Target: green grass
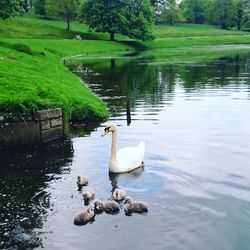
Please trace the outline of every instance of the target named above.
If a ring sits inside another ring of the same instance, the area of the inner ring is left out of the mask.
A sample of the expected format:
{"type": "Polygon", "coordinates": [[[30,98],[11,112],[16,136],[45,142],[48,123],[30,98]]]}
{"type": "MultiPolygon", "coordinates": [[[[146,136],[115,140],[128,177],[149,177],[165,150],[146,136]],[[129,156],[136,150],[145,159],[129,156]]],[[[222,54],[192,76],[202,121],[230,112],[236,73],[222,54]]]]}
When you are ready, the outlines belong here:
{"type": "MultiPolygon", "coordinates": [[[[83,39],[92,40],[108,40],[110,36],[106,33],[100,33],[90,32],[87,25],[78,21],[71,21],[71,30],[66,30],[66,21],[59,19],[44,19],[43,17],[36,15],[31,12],[25,15],[25,17],[17,17],[0,21],[0,38],[16,38],[35,39],[33,38],[42,39],[73,39],[76,34],[80,34],[83,39]]],[[[116,39],[120,40],[126,38],[125,36],[115,35],[116,39]]]]}
{"type": "Polygon", "coordinates": [[[183,24],[179,23],[181,24],[169,25],[165,25],[161,24],[159,25],[155,25],[153,29],[153,32],[156,38],[167,38],[176,37],[174,38],[183,37],[195,37],[212,36],[210,37],[219,36],[236,36],[245,34],[245,32],[232,30],[223,30],[217,27],[211,25],[207,25],[203,24],[204,25],[196,24],[183,24]]]}
{"type": "MultiPolygon", "coordinates": [[[[217,45],[238,44],[250,44],[250,37],[243,32],[222,30],[208,25],[197,25],[177,24],[173,26],[157,25],[152,28],[157,39],[147,42],[140,42],[131,40],[124,36],[115,35],[120,42],[108,42],[109,34],[90,32],[85,24],[75,21],[71,23],[72,31],[66,30],[66,22],[58,19],[52,20],[46,20],[30,12],[23,17],[17,17],[5,20],[0,20],[0,111],[4,111],[13,116],[19,115],[27,116],[42,108],[55,107],[62,107],[67,118],[74,120],[99,120],[107,117],[106,106],[100,99],[93,95],[85,85],[61,63],[63,58],[81,54],[84,57],[94,55],[98,57],[104,54],[115,54],[122,51],[129,51],[139,49],[149,50],[144,55],[149,57],[168,58],[174,62],[180,60],[187,61],[191,58],[209,58],[221,54],[226,54],[230,52],[217,45]],[[77,34],[81,34],[84,40],[78,41],[71,39],[77,34]]],[[[244,51],[249,50],[244,47],[244,51]]]]}
{"type": "Polygon", "coordinates": [[[233,45],[242,44],[250,44],[250,37],[249,35],[245,35],[231,36],[227,35],[229,36],[209,36],[195,37],[191,37],[185,38],[187,37],[167,38],[161,38],[148,42],[141,42],[140,45],[145,47],[147,49],[172,48],[190,47],[203,46],[211,46],[224,45],[228,45],[235,44],[233,45]]]}
{"type": "Polygon", "coordinates": [[[55,107],[62,107],[67,118],[74,120],[99,120],[107,117],[107,113],[105,104],[92,94],[88,88],[84,86],[74,74],[70,73],[64,65],[60,63],[60,59],[64,56],[83,53],[94,53],[106,51],[123,50],[129,49],[129,47],[116,42],[98,41],[89,41],[34,39],[0,39],[0,109],[10,114],[10,116],[17,115],[27,116],[42,108],[55,107]],[[16,44],[26,45],[31,50],[32,54],[15,50],[16,44]]]}

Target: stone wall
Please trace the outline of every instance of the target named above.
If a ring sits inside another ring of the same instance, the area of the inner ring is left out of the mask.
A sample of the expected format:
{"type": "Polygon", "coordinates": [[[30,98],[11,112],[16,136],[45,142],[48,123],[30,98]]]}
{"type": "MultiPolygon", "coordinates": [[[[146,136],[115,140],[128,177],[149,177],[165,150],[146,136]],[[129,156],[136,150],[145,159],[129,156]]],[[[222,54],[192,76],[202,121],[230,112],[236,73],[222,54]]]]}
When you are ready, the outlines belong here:
{"type": "Polygon", "coordinates": [[[54,108],[56,109],[39,110],[33,118],[26,119],[15,118],[10,122],[5,120],[4,114],[0,114],[0,146],[11,145],[28,144],[32,144],[43,143],[63,138],[64,136],[64,127],[62,114],[62,110],[59,108],[54,108]]]}

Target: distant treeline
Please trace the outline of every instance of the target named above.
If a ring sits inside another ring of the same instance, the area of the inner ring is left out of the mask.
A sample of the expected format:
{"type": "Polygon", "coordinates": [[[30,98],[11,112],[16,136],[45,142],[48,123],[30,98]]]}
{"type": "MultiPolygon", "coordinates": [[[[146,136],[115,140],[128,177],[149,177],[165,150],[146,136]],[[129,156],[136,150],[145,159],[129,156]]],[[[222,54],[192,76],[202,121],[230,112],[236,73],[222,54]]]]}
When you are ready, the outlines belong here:
{"type": "Polygon", "coordinates": [[[173,24],[177,22],[185,22],[189,23],[202,24],[206,23],[220,26],[223,29],[230,29],[234,28],[246,30],[250,30],[250,0],[182,0],[178,5],[176,0],[150,0],[154,5],[156,9],[156,22],[162,22],[166,23],[173,24]]]}

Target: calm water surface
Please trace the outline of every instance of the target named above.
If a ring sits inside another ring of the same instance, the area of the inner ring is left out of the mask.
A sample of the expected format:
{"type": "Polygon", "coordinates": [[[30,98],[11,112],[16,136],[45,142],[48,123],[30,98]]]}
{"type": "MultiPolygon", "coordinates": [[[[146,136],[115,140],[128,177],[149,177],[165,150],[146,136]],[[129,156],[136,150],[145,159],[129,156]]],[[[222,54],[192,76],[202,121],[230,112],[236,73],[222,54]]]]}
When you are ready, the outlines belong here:
{"type": "Polygon", "coordinates": [[[117,123],[119,127],[118,147],[133,146],[140,140],[146,140],[145,169],[128,174],[116,175],[109,175],[108,170],[111,136],[100,137],[105,124],[93,124],[74,128],[71,140],[40,148],[9,150],[1,151],[1,171],[0,179],[1,189],[0,228],[1,248],[12,249],[20,248],[73,249],[178,249],[193,250],[228,249],[247,250],[250,246],[250,124],[250,55],[241,57],[225,58],[206,62],[175,65],[160,64],[147,58],[129,58],[90,60],[71,69],[83,79],[95,93],[106,101],[112,115],[109,121],[117,123]],[[75,182],[79,173],[89,178],[89,185],[96,190],[98,199],[110,199],[112,190],[117,186],[125,189],[130,196],[149,203],[149,212],[145,215],[135,214],[126,217],[123,207],[118,215],[99,214],[93,223],[82,226],[75,226],[73,222],[74,214],[84,208],[84,202],[75,182]],[[129,103],[131,114],[131,122],[129,126],[126,108],[129,103]]]}

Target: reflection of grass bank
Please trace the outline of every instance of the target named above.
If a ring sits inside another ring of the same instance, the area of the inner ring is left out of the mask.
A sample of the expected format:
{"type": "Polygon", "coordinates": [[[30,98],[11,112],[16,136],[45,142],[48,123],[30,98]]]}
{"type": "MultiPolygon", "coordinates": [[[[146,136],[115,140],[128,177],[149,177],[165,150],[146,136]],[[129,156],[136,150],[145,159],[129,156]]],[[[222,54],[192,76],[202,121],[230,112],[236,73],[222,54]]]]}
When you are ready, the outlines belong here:
{"type": "Polygon", "coordinates": [[[165,64],[184,63],[188,63],[197,61],[201,61],[218,58],[223,57],[227,57],[231,56],[249,54],[250,52],[250,46],[239,46],[217,46],[195,47],[191,47],[193,48],[188,47],[176,48],[167,49],[165,48],[146,51],[140,54],[139,59],[143,63],[157,63],[157,64],[161,63],[165,64]]]}
{"type": "Polygon", "coordinates": [[[77,64],[83,63],[87,65],[93,69],[97,68],[106,68],[106,70],[110,70],[111,59],[115,60],[115,65],[118,66],[125,65],[135,58],[138,58],[138,63],[145,63],[149,64],[154,63],[172,64],[177,63],[186,63],[198,61],[202,61],[224,57],[228,57],[232,56],[250,54],[250,44],[248,45],[224,45],[210,46],[194,47],[164,48],[155,49],[151,50],[141,51],[137,53],[130,53],[118,52],[108,53],[90,54],[82,56],[78,56],[74,57],[69,61],[72,66],[77,64]]]}

